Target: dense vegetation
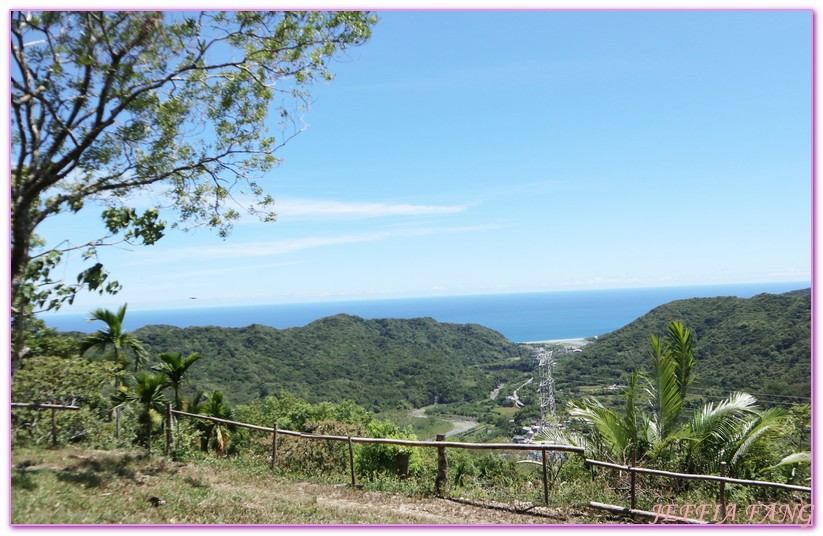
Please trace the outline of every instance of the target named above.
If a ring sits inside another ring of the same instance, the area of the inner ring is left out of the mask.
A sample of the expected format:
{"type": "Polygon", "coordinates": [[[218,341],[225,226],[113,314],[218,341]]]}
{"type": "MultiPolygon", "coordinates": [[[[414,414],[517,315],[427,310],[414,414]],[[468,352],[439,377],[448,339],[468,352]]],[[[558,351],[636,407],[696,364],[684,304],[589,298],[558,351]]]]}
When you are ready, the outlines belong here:
{"type": "MultiPolygon", "coordinates": [[[[518,346],[482,326],[442,324],[429,319],[368,321],[344,315],[323,319],[303,328],[281,330],[255,325],[243,329],[148,327],[130,333],[122,330],[125,306],[115,311],[93,311],[101,330],[78,338],[61,336],[38,322],[30,325],[27,343],[33,352],[13,379],[12,398],[17,401],[77,404],[83,409],[60,416],[54,429],[46,415],[33,410],[14,410],[12,443],[15,449],[69,443],[109,449],[137,445],[158,453],[164,448],[166,402],[191,413],[318,434],[415,439],[409,407],[441,402],[428,410],[432,416],[469,415],[483,423],[460,437],[471,442],[508,441],[518,425],[528,424],[540,414],[535,365],[528,346],[518,346]],[[516,392],[524,407],[503,403],[516,392]]],[[[721,373],[746,368],[732,353],[726,368],[700,373],[700,360],[708,361],[705,347],[768,348],[801,353],[808,332],[808,292],[784,296],[759,296],[748,300],[724,299],[674,301],[595,343],[584,352],[565,354],[555,374],[566,400],[558,397],[558,425],[538,433],[537,439],[584,446],[587,457],[691,473],[717,473],[722,460],[731,476],[805,485],[810,481],[810,407],[785,394],[780,408],[765,399],[729,389],[721,373]],[[575,382],[558,371],[580,369],[595,354],[617,346],[624,361],[608,357],[602,370],[588,371],[575,382]],[[758,342],[723,340],[733,326],[757,333],[758,342]],[[786,337],[775,343],[767,335],[780,331],[786,337]],[[707,383],[723,393],[716,397],[707,394],[707,383]],[[604,390],[606,385],[625,380],[624,386],[604,390]],[[687,322],[698,323],[701,329],[689,329],[687,322]]],[[[351,454],[343,443],[280,436],[276,473],[299,479],[345,480],[350,455],[359,480],[369,489],[432,496],[436,462],[434,450],[386,445],[358,445],[351,454]]],[[[453,450],[449,454],[449,494],[483,500],[541,502],[540,469],[524,455],[453,450]]],[[[202,463],[229,458],[248,468],[268,467],[271,460],[271,436],[218,422],[185,418],[175,424],[174,458],[202,463]]],[[[594,499],[624,503],[627,475],[616,472],[592,473],[578,457],[561,456],[550,459],[551,505],[564,506],[594,499]]],[[[683,501],[701,503],[715,500],[716,487],[705,483],[646,481],[638,506],[648,509],[662,502],[683,501]]],[[[732,501],[806,501],[806,494],[737,486],[729,491],[732,501]]],[[[785,359],[774,357],[772,377],[810,381],[802,367],[786,368],[785,359]]],[[[33,488],[24,468],[13,486],[19,504],[24,504],[33,488]]]]}
{"type": "Polygon", "coordinates": [[[147,326],[133,332],[151,355],[172,351],[188,354],[198,351],[203,357],[189,374],[190,386],[208,391],[222,389],[233,404],[250,402],[258,397],[291,393],[312,402],[351,400],[371,410],[421,407],[437,402],[443,403],[469,401],[486,397],[501,382],[532,367],[528,351],[514,344],[498,333],[482,326],[439,323],[430,318],[365,320],[355,316],[340,315],[316,321],[304,327],[281,330],[261,325],[253,325],[243,328],[147,326]]]}
{"type": "Polygon", "coordinates": [[[736,391],[745,391],[768,403],[799,403],[808,401],[811,393],[811,298],[809,290],[780,295],[764,294],[746,299],[732,297],[700,298],[674,301],[659,307],[617,331],[602,336],[581,353],[570,354],[560,361],[555,371],[555,378],[563,400],[581,395],[581,386],[625,385],[632,371],[644,369],[647,363],[649,334],[664,333],[669,322],[678,320],[694,331],[696,340],[694,369],[696,377],[692,390],[709,400],[736,391]]]}

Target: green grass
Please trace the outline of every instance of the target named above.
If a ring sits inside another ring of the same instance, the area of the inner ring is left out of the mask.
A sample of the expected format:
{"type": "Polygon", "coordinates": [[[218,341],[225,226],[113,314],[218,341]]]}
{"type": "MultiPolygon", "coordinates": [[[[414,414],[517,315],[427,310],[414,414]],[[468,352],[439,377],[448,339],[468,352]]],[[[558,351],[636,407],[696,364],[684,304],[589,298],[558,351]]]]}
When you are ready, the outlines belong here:
{"type": "Polygon", "coordinates": [[[173,461],[160,455],[149,457],[140,451],[106,451],[69,447],[57,449],[14,448],[13,452],[11,497],[12,501],[11,521],[12,525],[176,525],[278,525],[367,524],[380,525],[403,524],[489,524],[574,523],[588,522],[577,513],[567,514],[564,508],[555,509],[546,516],[525,516],[510,512],[456,503],[431,497],[434,476],[428,473],[424,479],[404,481],[388,476],[369,482],[359,490],[346,485],[347,475],[314,476],[273,473],[261,458],[201,458],[194,461],[173,461]],[[164,504],[156,506],[151,502],[154,497],[162,499],[164,504]]]}
{"type": "Polygon", "coordinates": [[[378,418],[391,421],[396,424],[402,429],[410,427],[419,440],[428,440],[433,439],[438,435],[447,433],[453,428],[450,422],[444,419],[429,416],[419,417],[410,416],[406,410],[398,411],[383,412],[377,415],[378,418]]]}
{"type": "Polygon", "coordinates": [[[410,522],[392,519],[389,513],[361,512],[331,505],[319,507],[316,485],[296,483],[270,475],[265,469],[239,466],[231,460],[207,459],[197,463],[176,462],[160,457],[149,458],[132,452],[118,451],[110,452],[66,448],[58,450],[17,449],[13,452],[12,487],[12,524],[344,524],[410,522]],[[151,497],[158,497],[166,502],[162,506],[152,506],[151,497]]]}

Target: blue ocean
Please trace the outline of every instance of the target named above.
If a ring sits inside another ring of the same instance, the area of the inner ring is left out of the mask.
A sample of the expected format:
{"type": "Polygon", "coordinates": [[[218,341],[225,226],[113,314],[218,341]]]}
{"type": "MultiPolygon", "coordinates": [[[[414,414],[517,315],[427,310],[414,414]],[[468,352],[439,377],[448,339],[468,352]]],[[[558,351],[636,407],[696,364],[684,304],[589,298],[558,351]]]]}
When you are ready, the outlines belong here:
{"type": "MultiPolygon", "coordinates": [[[[255,323],[282,329],[303,326],[321,318],[343,313],[369,319],[430,317],[442,322],[479,324],[497,330],[513,342],[525,342],[586,337],[608,333],[626,325],[656,307],[674,300],[698,297],[734,296],[744,298],[763,293],[781,293],[809,287],[807,282],[654,288],[572,291],[419,298],[291,304],[259,305],[168,310],[128,310],[124,329],[133,330],[144,325],[161,324],[183,327],[200,326],[244,327],[255,323]]],[[[48,325],[62,331],[92,332],[99,328],[99,323],[89,323],[86,315],[60,313],[42,316],[48,325]]]]}

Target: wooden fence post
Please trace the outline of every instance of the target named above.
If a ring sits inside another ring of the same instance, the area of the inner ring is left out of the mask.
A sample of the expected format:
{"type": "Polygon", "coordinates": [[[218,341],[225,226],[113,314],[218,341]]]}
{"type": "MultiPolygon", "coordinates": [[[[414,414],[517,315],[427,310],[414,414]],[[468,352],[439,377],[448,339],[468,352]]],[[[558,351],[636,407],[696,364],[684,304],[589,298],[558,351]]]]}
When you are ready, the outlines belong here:
{"type": "MultiPolygon", "coordinates": [[[[435,484],[435,492],[438,497],[445,497],[447,492],[447,466],[446,448],[441,446],[437,446],[438,460],[438,466],[435,484]]],[[[436,441],[445,441],[445,435],[436,435],[436,441]]]]}
{"type": "Polygon", "coordinates": [[[351,438],[349,435],[348,439],[349,455],[350,462],[351,480],[351,484],[354,489],[356,486],[356,482],[354,464],[353,451],[353,447],[351,438]]]}
{"type": "Polygon", "coordinates": [[[632,511],[637,507],[637,494],[635,490],[635,482],[637,477],[637,473],[634,470],[635,465],[637,465],[637,449],[633,447],[632,452],[632,464],[629,470],[629,482],[631,482],[631,499],[632,511]]]}
{"type": "Polygon", "coordinates": [[[115,437],[116,443],[119,447],[120,436],[121,420],[122,411],[122,407],[118,405],[115,409],[115,437]]]}
{"type": "Polygon", "coordinates": [[[52,440],[52,444],[55,448],[57,445],[57,438],[56,415],[56,408],[51,408],[51,420],[52,440]]]}
{"type": "MultiPolygon", "coordinates": [[[[726,504],[725,481],[720,481],[720,494],[721,518],[722,522],[725,522],[726,514],[726,504]]],[[[725,461],[721,461],[720,466],[720,477],[726,477],[727,471],[727,464],[725,461]]]]}
{"type": "Polygon", "coordinates": [[[276,469],[277,447],[277,427],[278,425],[276,420],[274,423],[272,438],[272,455],[271,468],[273,471],[276,469]]]}
{"type": "Polygon", "coordinates": [[[544,490],[544,502],[547,507],[549,503],[548,481],[547,458],[547,452],[545,448],[541,449],[542,453],[543,486],[544,490]]]}
{"type": "Polygon", "coordinates": [[[169,456],[171,452],[172,442],[172,431],[173,421],[172,414],[171,403],[166,403],[166,442],[165,455],[169,456]]]}

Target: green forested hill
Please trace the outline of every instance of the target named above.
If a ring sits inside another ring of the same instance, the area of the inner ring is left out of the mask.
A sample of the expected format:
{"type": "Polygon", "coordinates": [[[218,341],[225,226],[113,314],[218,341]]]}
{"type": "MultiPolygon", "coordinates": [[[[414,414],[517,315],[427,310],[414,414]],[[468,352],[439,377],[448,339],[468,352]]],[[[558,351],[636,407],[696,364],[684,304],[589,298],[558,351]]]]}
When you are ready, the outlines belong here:
{"type": "Polygon", "coordinates": [[[245,328],[147,326],[134,331],[152,355],[167,351],[201,352],[203,356],[190,370],[189,383],[190,387],[207,390],[222,389],[232,404],[246,403],[257,397],[290,392],[311,402],[352,400],[372,410],[379,410],[410,406],[419,407],[433,403],[436,397],[440,403],[474,400],[485,397],[504,379],[531,365],[528,351],[514,344],[498,333],[482,326],[440,323],[430,318],[366,320],[348,315],[339,315],[319,320],[301,328],[277,329],[260,325],[252,325],[245,328]]]}
{"type": "MultiPolygon", "coordinates": [[[[695,332],[696,344],[694,391],[709,395],[725,394],[739,389],[749,392],[765,402],[778,402],[780,397],[809,397],[811,390],[811,299],[810,290],[779,295],[765,294],[746,299],[730,297],[698,298],[675,301],[657,308],[621,329],[601,337],[581,353],[572,354],[558,363],[555,373],[557,386],[573,392],[578,385],[609,385],[624,382],[632,369],[645,370],[648,362],[649,334],[664,335],[667,323],[678,320],[695,332]]],[[[785,398],[792,402],[803,402],[800,398],[785,398]]]]}

